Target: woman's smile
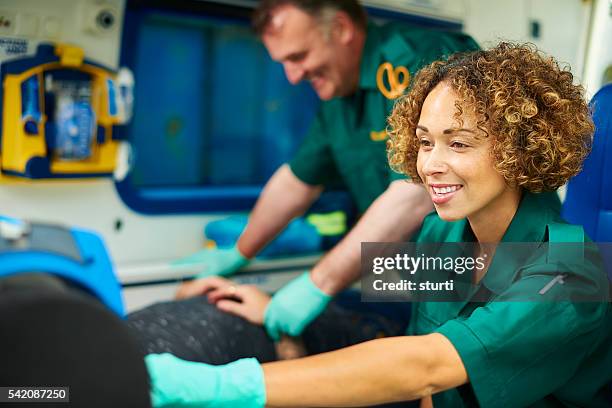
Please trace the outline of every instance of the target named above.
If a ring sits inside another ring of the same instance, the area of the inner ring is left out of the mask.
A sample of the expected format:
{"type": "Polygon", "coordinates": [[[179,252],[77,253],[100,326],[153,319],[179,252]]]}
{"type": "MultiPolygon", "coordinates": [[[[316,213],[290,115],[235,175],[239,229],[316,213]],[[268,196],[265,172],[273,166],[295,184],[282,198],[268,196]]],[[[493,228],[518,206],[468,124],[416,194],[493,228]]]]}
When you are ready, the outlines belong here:
{"type": "Polygon", "coordinates": [[[450,184],[430,183],[429,186],[430,193],[432,200],[435,205],[441,205],[447,203],[464,187],[460,184],[450,184]]]}

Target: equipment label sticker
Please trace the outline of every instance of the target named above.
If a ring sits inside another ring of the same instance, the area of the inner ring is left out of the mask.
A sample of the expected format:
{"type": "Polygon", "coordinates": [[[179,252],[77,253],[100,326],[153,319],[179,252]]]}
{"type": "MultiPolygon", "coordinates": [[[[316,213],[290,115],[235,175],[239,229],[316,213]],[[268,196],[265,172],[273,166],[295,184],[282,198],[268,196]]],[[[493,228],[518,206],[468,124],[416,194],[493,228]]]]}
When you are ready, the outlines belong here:
{"type": "Polygon", "coordinates": [[[7,55],[15,55],[26,54],[28,49],[28,41],[24,39],[0,38],[0,53],[7,55]]]}

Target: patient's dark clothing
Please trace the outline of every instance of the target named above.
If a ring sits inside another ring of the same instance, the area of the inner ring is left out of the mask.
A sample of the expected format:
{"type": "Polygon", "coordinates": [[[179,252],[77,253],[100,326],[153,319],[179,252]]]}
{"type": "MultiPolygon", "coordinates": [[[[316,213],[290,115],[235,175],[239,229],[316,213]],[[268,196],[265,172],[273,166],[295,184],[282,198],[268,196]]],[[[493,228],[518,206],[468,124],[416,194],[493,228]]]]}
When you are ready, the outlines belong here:
{"type": "Polygon", "coordinates": [[[240,358],[255,357],[262,363],[276,360],[274,343],[268,338],[264,329],[260,326],[253,325],[241,318],[218,310],[214,305],[209,304],[206,297],[196,297],[187,300],[159,303],[133,313],[128,316],[128,324],[132,327],[146,354],[168,352],[182,359],[218,365],[225,364],[240,358]]]}
{"type": "MultiPolygon", "coordinates": [[[[256,357],[261,363],[277,360],[274,344],[261,326],[254,325],[239,317],[221,311],[207,302],[206,297],[198,297],[185,300],[159,303],[128,315],[128,325],[134,329],[135,335],[147,354],[169,352],[183,359],[214,364],[223,364],[245,357],[256,357]]],[[[303,344],[310,355],[337,349],[380,337],[403,335],[406,325],[375,313],[359,313],[340,306],[332,302],[327,308],[302,334],[303,344]]]]}

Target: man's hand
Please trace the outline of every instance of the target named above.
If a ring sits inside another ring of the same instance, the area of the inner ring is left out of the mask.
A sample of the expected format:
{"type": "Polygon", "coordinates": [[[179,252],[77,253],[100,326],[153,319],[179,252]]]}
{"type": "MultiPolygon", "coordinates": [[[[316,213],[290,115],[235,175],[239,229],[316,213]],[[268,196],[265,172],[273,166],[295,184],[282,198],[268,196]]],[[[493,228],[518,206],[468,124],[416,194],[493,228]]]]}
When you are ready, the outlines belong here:
{"type": "Polygon", "coordinates": [[[181,259],[175,262],[174,265],[205,264],[205,268],[202,272],[198,274],[195,280],[183,284],[179,289],[176,296],[177,299],[182,299],[194,296],[200,295],[204,292],[202,288],[208,288],[208,282],[202,282],[202,278],[214,276],[230,276],[250,261],[242,255],[236,247],[227,249],[208,249],[200,251],[186,258],[181,259]]]}
{"type": "Polygon", "coordinates": [[[218,275],[223,276],[228,276],[234,273],[239,269],[250,262],[238,249],[236,245],[230,248],[219,248],[205,249],[186,257],[173,262],[173,265],[181,265],[204,264],[204,269],[198,275],[199,278],[218,275]]]}
{"type": "Polygon", "coordinates": [[[299,336],[307,326],[318,316],[322,313],[331,299],[330,295],[323,292],[313,283],[310,277],[310,273],[306,272],[282,288],[274,295],[265,312],[264,320],[264,324],[268,333],[273,340],[278,341],[283,333],[292,336],[299,336]]]}

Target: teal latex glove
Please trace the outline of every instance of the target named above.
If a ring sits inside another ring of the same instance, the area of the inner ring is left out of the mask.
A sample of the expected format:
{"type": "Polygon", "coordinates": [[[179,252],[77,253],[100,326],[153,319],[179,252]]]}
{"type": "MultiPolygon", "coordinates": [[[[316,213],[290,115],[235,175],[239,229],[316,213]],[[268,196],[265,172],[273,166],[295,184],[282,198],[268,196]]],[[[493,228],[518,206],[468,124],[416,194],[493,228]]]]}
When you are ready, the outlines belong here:
{"type": "Polygon", "coordinates": [[[275,341],[279,340],[282,333],[294,336],[299,336],[308,324],[312,322],[325,308],[331,299],[331,297],[323,292],[312,282],[308,271],[298,278],[294,280],[277,292],[272,298],[266,309],[264,316],[264,324],[268,333],[275,341]]]}
{"type": "Polygon", "coordinates": [[[173,265],[186,265],[203,263],[206,265],[204,270],[195,277],[202,278],[212,276],[227,276],[231,275],[250,262],[240,253],[236,246],[231,248],[221,249],[218,248],[202,250],[188,257],[180,259],[174,262],[173,265]]]}
{"type": "Polygon", "coordinates": [[[265,386],[262,368],[255,358],[251,358],[238,360],[229,364],[216,366],[182,360],[168,353],[146,355],[145,360],[151,383],[151,395],[153,407],[192,408],[198,407],[207,408],[231,408],[235,407],[254,408],[263,408],[266,401],[265,386]]]}

